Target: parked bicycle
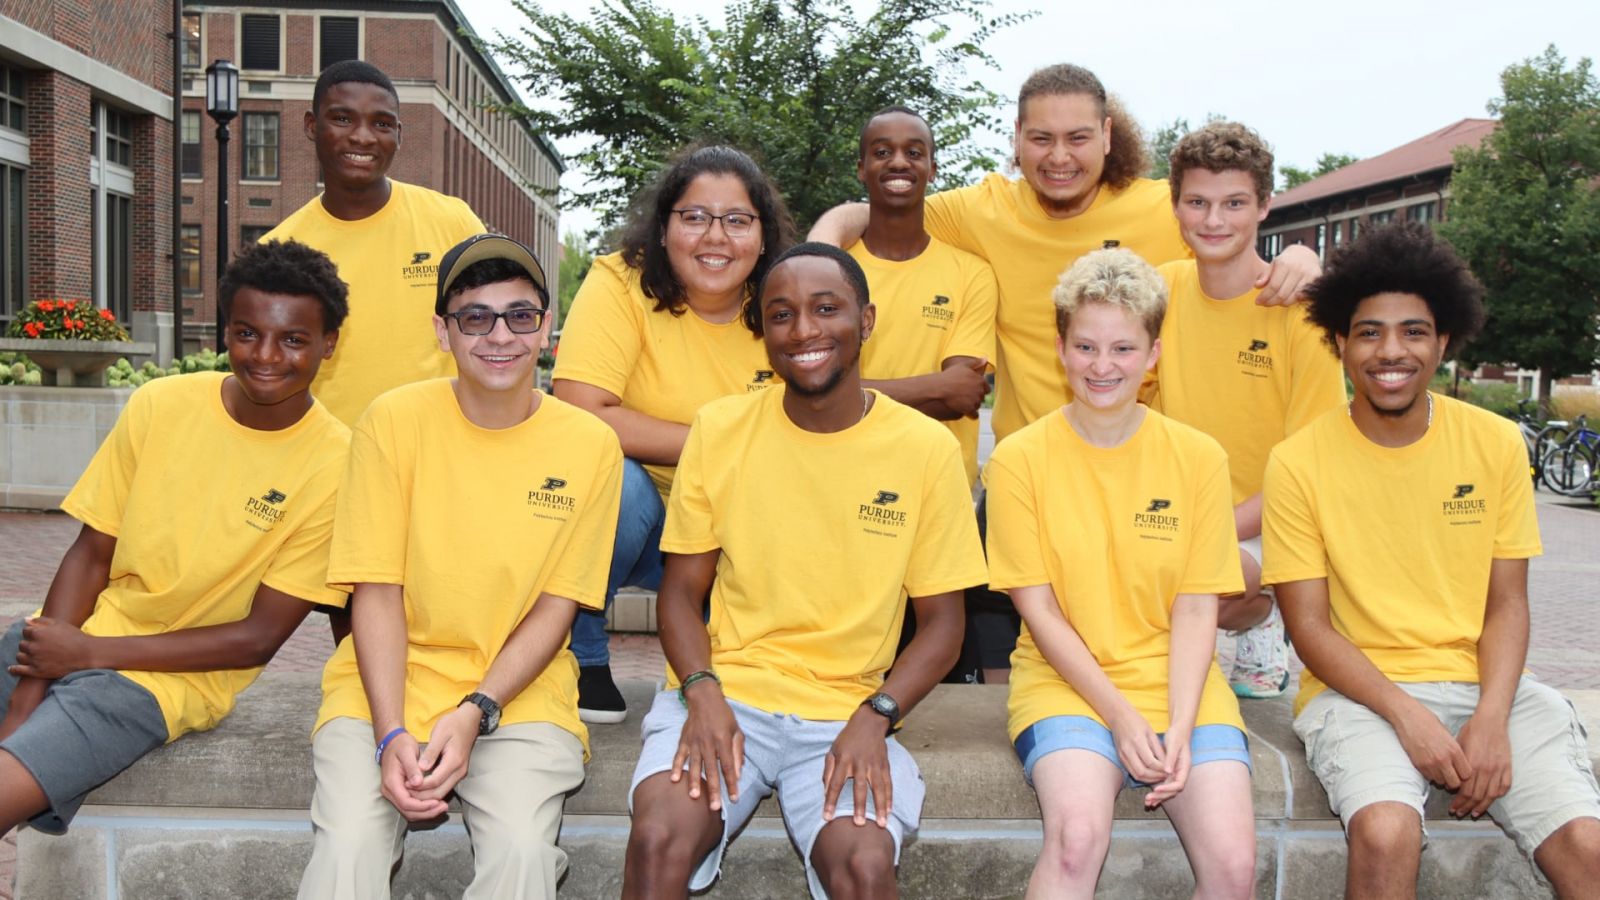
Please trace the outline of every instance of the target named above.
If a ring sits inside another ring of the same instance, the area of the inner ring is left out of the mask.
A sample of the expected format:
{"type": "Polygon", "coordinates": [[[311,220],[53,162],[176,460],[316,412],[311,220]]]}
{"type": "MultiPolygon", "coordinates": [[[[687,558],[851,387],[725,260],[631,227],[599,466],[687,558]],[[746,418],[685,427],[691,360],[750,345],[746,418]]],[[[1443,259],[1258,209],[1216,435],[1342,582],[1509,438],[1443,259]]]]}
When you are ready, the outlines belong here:
{"type": "Polygon", "coordinates": [[[1562,441],[1548,451],[1541,461],[1541,473],[1545,484],[1554,492],[1568,497],[1586,497],[1600,487],[1596,474],[1597,460],[1600,456],[1600,433],[1588,427],[1587,417],[1580,414],[1572,424],[1570,432],[1562,441]]]}
{"type": "Polygon", "coordinates": [[[1570,430],[1570,423],[1564,420],[1552,420],[1544,421],[1539,418],[1537,404],[1529,398],[1518,402],[1516,413],[1510,416],[1518,425],[1528,452],[1530,475],[1536,487],[1542,481],[1544,458],[1567,438],[1570,430]]]}

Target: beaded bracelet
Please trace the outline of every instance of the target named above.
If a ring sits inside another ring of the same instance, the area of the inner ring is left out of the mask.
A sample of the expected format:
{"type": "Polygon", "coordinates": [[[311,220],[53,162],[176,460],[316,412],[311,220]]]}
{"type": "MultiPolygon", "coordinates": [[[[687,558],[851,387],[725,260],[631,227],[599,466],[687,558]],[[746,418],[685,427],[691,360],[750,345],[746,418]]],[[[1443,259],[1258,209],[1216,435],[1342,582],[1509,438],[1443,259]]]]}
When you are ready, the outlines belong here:
{"type": "Polygon", "coordinates": [[[682,680],[678,691],[681,703],[687,708],[686,689],[697,682],[709,679],[716,682],[720,687],[722,683],[719,677],[711,670],[701,670],[690,674],[682,680]]]}

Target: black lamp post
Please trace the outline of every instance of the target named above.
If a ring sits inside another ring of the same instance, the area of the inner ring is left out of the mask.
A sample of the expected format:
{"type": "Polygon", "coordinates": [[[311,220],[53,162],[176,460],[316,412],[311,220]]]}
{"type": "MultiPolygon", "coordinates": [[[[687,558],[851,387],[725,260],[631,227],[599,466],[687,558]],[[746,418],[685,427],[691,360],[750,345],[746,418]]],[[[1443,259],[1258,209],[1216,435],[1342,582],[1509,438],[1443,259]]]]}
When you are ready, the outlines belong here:
{"type": "Polygon", "coordinates": [[[222,353],[224,344],[224,331],[220,308],[220,284],[229,259],[229,196],[228,161],[229,124],[239,113],[239,69],[227,60],[218,58],[206,70],[207,114],[217,123],[216,136],[218,147],[218,176],[217,281],[216,307],[214,312],[216,351],[222,353]]]}

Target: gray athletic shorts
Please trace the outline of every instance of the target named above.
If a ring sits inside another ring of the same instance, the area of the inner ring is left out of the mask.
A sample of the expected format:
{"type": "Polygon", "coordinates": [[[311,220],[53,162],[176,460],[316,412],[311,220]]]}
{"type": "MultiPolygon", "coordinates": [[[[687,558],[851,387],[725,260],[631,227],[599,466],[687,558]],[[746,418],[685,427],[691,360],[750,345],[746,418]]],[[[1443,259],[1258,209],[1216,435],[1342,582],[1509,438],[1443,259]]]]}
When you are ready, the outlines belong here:
{"type": "MultiPolygon", "coordinates": [[[[722,785],[724,828],[722,838],[690,876],[690,892],[708,888],[720,872],[721,860],[729,838],[749,821],[760,801],[777,790],[784,822],[801,852],[812,898],[827,898],[811,862],[811,850],[823,826],[825,757],[846,722],[805,720],[791,715],[769,713],[732,700],[728,703],[745,738],[738,802],[730,802],[726,785],[722,785]]],[[[643,748],[629,790],[630,813],[635,792],[645,778],[670,770],[688,714],[676,690],[659,692],[642,724],[643,748]]],[[[894,842],[896,864],[904,838],[917,830],[925,792],[920,773],[909,753],[891,736],[887,741],[893,795],[887,830],[894,842]]],[[[849,819],[854,815],[853,782],[846,782],[835,806],[835,819],[849,819]]],[[[865,828],[876,829],[874,805],[869,791],[865,828]]]]}
{"type": "MultiPolygon", "coordinates": [[[[18,730],[0,742],[0,749],[15,757],[34,778],[49,801],[50,808],[29,821],[35,829],[52,834],[64,833],[87,793],[165,742],[168,734],[164,715],[152,693],[114,670],[96,669],[78,671],[55,681],[38,707],[18,730]]],[[[18,679],[6,670],[15,663],[24,622],[19,620],[0,639],[0,710],[7,709],[18,679]]]]}

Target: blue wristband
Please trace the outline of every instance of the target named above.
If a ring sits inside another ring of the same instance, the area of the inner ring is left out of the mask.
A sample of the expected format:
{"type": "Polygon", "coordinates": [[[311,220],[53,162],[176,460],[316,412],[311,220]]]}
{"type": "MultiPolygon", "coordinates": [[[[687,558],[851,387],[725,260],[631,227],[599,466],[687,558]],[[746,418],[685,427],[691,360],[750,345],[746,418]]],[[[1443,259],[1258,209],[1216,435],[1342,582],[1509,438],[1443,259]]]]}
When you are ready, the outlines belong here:
{"type": "Polygon", "coordinates": [[[401,734],[406,733],[406,729],[402,726],[394,729],[386,735],[378,742],[375,752],[375,763],[381,765],[381,758],[387,746],[391,743],[393,739],[401,734]]]}

